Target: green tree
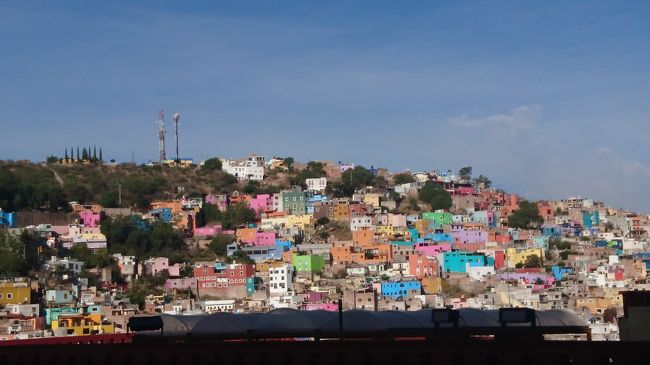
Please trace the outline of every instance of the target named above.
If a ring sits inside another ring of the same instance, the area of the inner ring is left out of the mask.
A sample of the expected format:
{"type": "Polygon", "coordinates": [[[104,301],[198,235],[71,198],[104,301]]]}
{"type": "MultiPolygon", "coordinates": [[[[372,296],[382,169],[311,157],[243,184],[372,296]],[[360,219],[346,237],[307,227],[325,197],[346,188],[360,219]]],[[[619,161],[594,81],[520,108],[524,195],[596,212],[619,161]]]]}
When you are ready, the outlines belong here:
{"type": "Polygon", "coordinates": [[[204,227],[208,224],[218,222],[221,220],[222,214],[220,210],[216,206],[209,204],[204,204],[203,206],[196,215],[195,220],[197,227],[204,227]]]}
{"type": "Polygon", "coordinates": [[[542,266],[542,262],[540,257],[537,255],[528,255],[523,265],[526,268],[538,268],[542,266]]]}
{"type": "Polygon", "coordinates": [[[60,160],[60,158],[54,155],[51,155],[46,158],[46,163],[49,164],[54,164],[59,162],[60,160]]]}
{"type": "Polygon", "coordinates": [[[229,261],[234,262],[246,264],[253,264],[256,262],[248,256],[245,252],[241,250],[236,250],[229,259],[229,261]]]}
{"type": "Polygon", "coordinates": [[[0,229],[0,276],[19,275],[24,274],[26,270],[25,261],[23,257],[24,251],[23,252],[24,247],[19,238],[12,235],[5,229],[0,229]]]}
{"type": "Polygon", "coordinates": [[[487,177],[481,174],[476,178],[474,180],[474,185],[478,186],[482,186],[484,188],[490,188],[492,184],[492,181],[487,177]]]}
{"type": "Polygon", "coordinates": [[[462,167],[459,171],[459,175],[460,179],[467,181],[470,181],[471,179],[472,171],[472,167],[470,166],[465,166],[467,167],[462,167]]]}
{"type": "Polygon", "coordinates": [[[418,196],[421,201],[427,203],[431,205],[432,210],[439,210],[441,209],[446,210],[450,209],[453,203],[451,196],[444,188],[444,187],[432,181],[428,181],[422,188],[419,192],[418,196]]]}
{"type": "Polygon", "coordinates": [[[527,229],[536,229],[540,228],[543,222],[543,218],[540,216],[539,211],[537,204],[524,200],[519,204],[519,208],[512,213],[508,218],[508,226],[512,228],[527,229]]]}
{"type": "Polygon", "coordinates": [[[228,229],[232,229],[236,228],[241,225],[247,223],[253,223],[256,219],[256,213],[245,204],[241,203],[236,205],[229,205],[223,215],[221,221],[223,228],[228,229]]]}
{"type": "Polygon", "coordinates": [[[393,181],[394,185],[398,185],[415,182],[415,179],[412,174],[408,173],[400,173],[393,176],[393,181]]]}
{"type": "Polygon", "coordinates": [[[218,171],[222,170],[222,160],[216,157],[214,157],[212,158],[207,159],[201,167],[202,170],[210,171],[214,171],[218,170],[218,171]]]}
{"type": "Polygon", "coordinates": [[[231,244],[231,243],[235,242],[235,237],[230,235],[220,233],[213,237],[208,245],[208,249],[217,255],[225,258],[227,251],[227,245],[231,244]]]}
{"type": "Polygon", "coordinates": [[[294,165],[295,161],[293,157],[287,157],[283,159],[283,166],[285,166],[289,172],[292,172],[293,170],[294,165]]]}
{"type": "Polygon", "coordinates": [[[118,192],[114,191],[105,191],[101,193],[99,203],[102,207],[111,208],[115,208],[119,207],[119,196],[118,192]]]}
{"type": "Polygon", "coordinates": [[[82,160],[89,160],[89,157],[87,149],[84,147],[82,151],[82,160]]]}

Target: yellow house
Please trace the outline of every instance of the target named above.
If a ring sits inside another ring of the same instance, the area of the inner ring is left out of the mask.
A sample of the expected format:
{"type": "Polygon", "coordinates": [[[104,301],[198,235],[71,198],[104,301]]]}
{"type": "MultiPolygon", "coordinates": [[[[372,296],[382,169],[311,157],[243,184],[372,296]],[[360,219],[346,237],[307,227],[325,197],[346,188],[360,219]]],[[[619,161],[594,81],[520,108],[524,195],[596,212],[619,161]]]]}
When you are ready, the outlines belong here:
{"type": "Polygon", "coordinates": [[[395,235],[395,228],[391,226],[385,226],[381,225],[383,226],[377,226],[375,227],[375,231],[378,235],[387,236],[391,237],[395,235]]]}
{"type": "Polygon", "coordinates": [[[313,217],[313,216],[309,214],[304,214],[306,215],[291,215],[287,216],[287,226],[297,228],[304,229],[307,227],[312,225],[313,217]]]}
{"type": "Polygon", "coordinates": [[[362,201],[366,204],[376,208],[380,207],[380,195],[375,193],[368,193],[363,196],[363,197],[362,201]]]}
{"type": "Polygon", "coordinates": [[[279,217],[270,217],[261,219],[260,228],[263,230],[273,230],[277,228],[283,228],[287,226],[288,224],[288,216],[283,216],[279,217]]]}
{"type": "Polygon", "coordinates": [[[263,261],[265,262],[258,263],[257,262],[255,266],[256,272],[264,273],[268,273],[269,269],[279,267],[285,264],[285,262],[281,261],[263,261]]]}
{"type": "Polygon", "coordinates": [[[14,278],[16,279],[11,279],[0,282],[0,305],[15,304],[29,304],[31,301],[31,291],[29,281],[25,278],[14,278]]]}
{"type": "Polygon", "coordinates": [[[506,251],[508,267],[513,268],[518,264],[524,264],[529,256],[535,255],[539,257],[540,261],[544,259],[544,254],[542,248],[526,248],[522,249],[516,248],[508,248],[506,251]]]}
{"type": "Polygon", "coordinates": [[[93,313],[86,315],[79,315],[59,316],[57,320],[52,320],[51,326],[55,333],[61,333],[65,328],[65,335],[74,336],[80,336],[98,334],[107,334],[114,333],[114,324],[102,323],[102,317],[100,313],[93,313]]]}

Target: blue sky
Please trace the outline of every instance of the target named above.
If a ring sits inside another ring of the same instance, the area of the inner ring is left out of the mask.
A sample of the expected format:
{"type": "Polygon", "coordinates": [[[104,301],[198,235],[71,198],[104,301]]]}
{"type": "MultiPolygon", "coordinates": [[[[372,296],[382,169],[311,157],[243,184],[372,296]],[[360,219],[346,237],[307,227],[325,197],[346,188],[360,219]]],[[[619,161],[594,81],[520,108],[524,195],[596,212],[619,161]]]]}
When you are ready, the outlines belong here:
{"type": "Polygon", "coordinates": [[[61,155],[66,146],[102,145],[106,157],[129,161],[132,149],[138,161],[157,159],[156,120],[158,109],[181,112],[181,155],[202,159],[210,156],[239,157],[252,152],[266,155],[293,156],[298,160],[331,159],[403,170],[457,169],[468,164],[492,178],[496,185],[535,199],[582,195],[631,209],[650,212],[650,162],[648,142],[650,131],[650,4],[646,1],[538,1],[286,2],[122,1],[98,2],[61,0],[42,2],[8,1],[0,3],[0,128],[1,159],[42,159],[52,153],[61,155]]]}

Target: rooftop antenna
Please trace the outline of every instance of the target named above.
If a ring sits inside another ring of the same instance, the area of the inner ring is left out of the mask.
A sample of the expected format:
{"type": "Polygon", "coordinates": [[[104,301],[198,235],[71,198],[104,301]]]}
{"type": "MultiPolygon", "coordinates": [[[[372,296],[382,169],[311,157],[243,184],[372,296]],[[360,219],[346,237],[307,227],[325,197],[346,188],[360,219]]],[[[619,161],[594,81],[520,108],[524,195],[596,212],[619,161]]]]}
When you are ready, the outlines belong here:
{"type": "Polygon", "coordinates": [[[176,163],[180,163],[179,152],[179,132],[178,125],[180,116],[181,115],[177,112],[173,114],[173,118],[175,126],[175,130],[176,150],[176,163]]]}
{"type": "Polygon", "coordinates": [[[160,110],[159,114],[159,118],[156,122],[158,125],[159,152],[159,158],[161,162],[167,159],[166,157],[165,146],[165,134],[166,134],[164,118],[164,111],[160,110]]]}

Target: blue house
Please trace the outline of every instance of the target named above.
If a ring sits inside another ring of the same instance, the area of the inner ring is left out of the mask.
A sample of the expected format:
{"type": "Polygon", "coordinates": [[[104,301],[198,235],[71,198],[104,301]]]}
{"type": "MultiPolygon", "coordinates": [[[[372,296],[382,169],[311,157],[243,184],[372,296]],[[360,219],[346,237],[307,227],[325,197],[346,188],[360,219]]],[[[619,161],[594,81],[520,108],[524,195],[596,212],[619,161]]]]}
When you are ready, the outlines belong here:
{"type": "Polygon", "coordinates": [[[454,242],[454,240],[450,233],[430,233],[425,236],[426,239],[429,239],[435,242],[450,242],[450,243],[454,242]]]}
{"type": "Polygon", "coordinates": [[[46,291],[46,302],[49,304],[70,304],[74,302],[76,298],[75,297],[75,293],[73,290],[61,289],[51,289],[46,291]]]}
{"type": "Polygon", "coordinates": [[[583,212],[583,227],[586,229],[591,229],[594,227],[598,227],[600,223],[600,218],[599,213],[598,211],[594,211],[592,212],[583,212]]]}
{"type": "Polygon", "coordinates": [[[561,235],[561,230],[560,226],[554,225],[548,225],[550,226],[546,226],[542,227],[542,235],[546,236],[547,237],[560,237],[561,235]]]}
{"type": "Polygon", "coordinates": [[[15,213],[11,212],[4,212],[0,210],[0,227],[5,228],[15,228],[15,213]]]}
{"type": "Polygon", "coordinates": [[[408,228],[409,234],[410,232],[411,241],[413,242],[417,241],[420,237],[420,235],[419,231],[413,228],[408,228]]]}
{"type": "Polygon", "coordinates": [[[571,267],[560,267],[557,265],[555,265],[551,267],[552,274],[556,280],[563,280],[567,276],[574,273],[574,269],[571,267]]]}
{"type": "Polygon", "coordinates": [[[421,285],[420,281],[399,281],[395,282],[381,282],[381,292],[384,297],[388,297],[393,299],[404,298],[415,295],[421,294],[421,285]]]}
{"type": "Polygon", "coordinates": [[[444,252],[441,268],[442,272],[466,273],[466,265],[468,264],[472,267],[494,266],[494,259],[481,253],[475,253],[460,251],[452,251],[450,252],[444,252]]]}
{"type": "Polygon", "coordinates": [[[52,320],[57,320],[61,316],[72,315],[79,314],[79,309],[72,307],[55,307],[51,308],[46,308],[45,313],[46,325],[51,325],[52,320]]]}
{"type": "Polygon", "coordinates": [[[173,218],[173,216],[171,208],[158,208],[150,210],[150,213],[154,218],[162,221],[166,223],[168,223],[172,222],[173,218]]]}

